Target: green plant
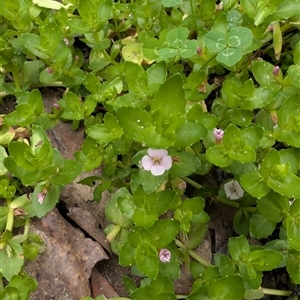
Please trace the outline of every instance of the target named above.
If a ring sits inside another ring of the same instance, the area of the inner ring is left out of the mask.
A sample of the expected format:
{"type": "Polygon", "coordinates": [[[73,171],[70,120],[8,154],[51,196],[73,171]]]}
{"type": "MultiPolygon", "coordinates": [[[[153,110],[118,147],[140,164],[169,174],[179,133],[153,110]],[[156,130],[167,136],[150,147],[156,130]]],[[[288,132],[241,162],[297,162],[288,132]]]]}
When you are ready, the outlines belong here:
{"type": "MultiPolygon", "coordinates": [[[[104,190],[118,188],[105,207],[106,218],[111,223],[106,229],[107,237],[122,266],[131,266],[134,273],[144,277],[139,288],[127,277],[124,281],[131,299],[148,299],[151,294],[157,299],[258,299],[269,293],[297,298],[296,284],[300,284],[300,214],[299,95],[300,83],[299,1],[226,0],[216,5],[214,1],[159,0],[155,1],[66,0],[61,3],[49,0],[3,0],[0,12],[1,51],[0,76],[1,96],[15,95],[17,102],[14,112],[0,116],[0,195],[2,202],[0,209],[0,249],[1,275],[10,282],[1,289],[0,296],[26,299],[37,284],[23,273],[24,258],[33,259],[38,252],[37,242],[28,233],[30,219],[35,216],[41,218],[56,205],[61,189],[83,171],[89,171],[104,165],[101,183],[94,191],[95,200],[99,201],[104,190]],[[232,227],[239,236],[230,238],[228,245],[229,255],[216,253],[213,264],[206,261],[194,251],[206,234],[209,216],[205,211],[205,201],[218,201],[237,208],[232,227]],[[86,138],[80,150],[75,153],[76,160],[63,159],[57,149],[53,149],[45,133],[60,120],[71,122],[75,131],[81,123],[85,126],[86,138]],[[261,287],[263,272],[285,267],[296,290],[276,291],[261,287]],[[172,280],[180,277],[180,266],[186,262],[195,280],[190,295],[174,295],[172,280]],[[45,86],[62,87],[67,90],[49,114],[45,112],[39,88],[45,86]],[[217,167],[227,173],[230,179],[215,187],[196,182],[217,167]],[[249,245],[247,237],[254,239],[270,238],[263,246],[249,245]],[[183,198],[187,183],[195,188],[194,194],[183,198]],[[24,234],[13,235],[13,226],[24,227],[24,234]],[[77,45],[78,41],[87,45],[87,54],[77,45]],[[28,197],[22,187],[32,187],[28,197]],[[276,227],[281,231],[278,236],[272,235],[276,227]],[[94,112],[100,106],[103,113],[94,112]]],[[[91,184],[95,177],[82,179],[81,184],[91,184]]]]}

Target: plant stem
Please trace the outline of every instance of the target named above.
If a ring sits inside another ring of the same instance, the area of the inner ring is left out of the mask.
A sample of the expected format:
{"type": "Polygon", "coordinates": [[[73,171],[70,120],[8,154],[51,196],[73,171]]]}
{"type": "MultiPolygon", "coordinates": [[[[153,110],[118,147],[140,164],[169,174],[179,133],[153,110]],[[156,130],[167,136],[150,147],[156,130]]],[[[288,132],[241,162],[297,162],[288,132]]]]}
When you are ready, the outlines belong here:
{"type": "Polygon", "coordinates": [[[202,188],[203,186],[199,184],[193,180],[187,177],[183,177],[180,179],[182,179],[188,183],[189,184],[198,189],[202,188]]]}
{"type": "Polygon", "coordinates": [[[118,63],[112,59],[106,51],[107,50],[103,50],[102,52],[105,58],[110,61],[113,65],[118,65],[118,63]]]}
{"type": "Polygon", "coordinates": [[[26,235],[28,235],[29,231],[30,219],[25,219],[24,232],[23,234],[26,235]]]}
{"type": "Polygon", "coordinates": [[[66,87],[62,84],[64,83],[60,81],[54,81],[56,82],[44,83],[40,83],[32,84],[32,87],[36,88],[43,87],[66,87]]]}
{"type": "Polygon", "coordinates": [[[262,288],[262,290],[264,293],[265,294],[271,295],[282,296],[288,296],[292,295],[293,292],[292,291],[288,291],[273,289],[266,288],[262,288]]]}
{"type": "Polygon", "coordinates": [[[190,256],[200,263],[206,267],[210,267],[211,265],[210,263],[194,251],[186,248],[186,247],[182,242],[177,239],[175,239],[175,244],[180,247],[180,248],[184,250],[187,249],[190,256]]]}
{"type": "Polygon", "coordinates": [[[115,239],[116,236],[118,235],[122,228],[120,225],[115,225],[115,226],[109,234],[107,235],[106,240],[106,241],[110,242],[115,239]]]}
{"type": "Polygon", "coordinates": [[[0,291],[2,291],[4,287],[3,281],[3,277],[1,273],[0,274],[0,291]]]}
{"type": "MultiPolygon", "coordinates": [[[[224,199],[218,196],[214,196],[214,198],[213,199],[218,201],[229,206],[236,207],[236,208],[240,208],[240,206],[239,202],[234,201],[230,200],[224,199]]],[[[202,188],[203,186],[199,184],[193,180],[187,177],[183,177],[181,178],[189,184],[198,189],[202,188]]],[[[244,210],[250,212],[254,212],[256,211],[256,207],[243,207],[244,210]]]]}
{"type": "Polygon", "coordinates": [[[12,232],[13,228],[14,220],[14,209],[11,208],[10,205],[12,201],[11,199],[7,199],[6,202],[7,206],[9,209],[7,217],[6,230],[8,230],[12,232]]]}
{"type": "Polygon", "coordinates": [[[16,90],[20,90],[20,84],[17,72],[14,70],[12,72],[15,86],[16,88],[16,90]]]}
{"type": "Polygon", "coordinates": [[[177,299],[187,299],[188,295],[175,295],[177,299]]]}
{"type": "MultiPolygon", "coordinates": [[[[190,2],[190,4],[192,15],[196,15],[195,12],[193,0],[188,1],[190,2]]],[[[195,19],[195,26],[196,32],[198,35],[198,32],[197,19],[195,19]]]]}
{"type": "Polygon", "coordinates": [[[214,197],[215,201],[216,199],[217,201],[227,205],[230,206],[238,208],[241,208],[246,211],[250,212],[254,212],[258,209],[255,207],[240,207],[240,206],[239,202],[237,202],[230,200],[224,199],[218,196],[214,197]]]}

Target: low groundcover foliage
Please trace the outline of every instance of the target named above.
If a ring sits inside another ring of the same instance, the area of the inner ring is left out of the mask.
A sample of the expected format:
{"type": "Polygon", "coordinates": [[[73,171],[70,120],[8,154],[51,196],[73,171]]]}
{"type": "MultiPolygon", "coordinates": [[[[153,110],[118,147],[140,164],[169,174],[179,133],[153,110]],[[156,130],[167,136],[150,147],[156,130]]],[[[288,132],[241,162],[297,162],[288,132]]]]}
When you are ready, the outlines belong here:
{"type": "Polygon", "coordinates": [[[2,104],[13,95],[16,99],[15,111],[0,116],[0,299],[27,299],[38,283],[24,272],[24,263],[37,257],[42,240],[28,231],[32,217],[41,218],[55,207],[63,187],[72,182],[82,171],[91,171],[103,165],[102,177],[86,177],[81,183],[90,186],[96,179],[101,182],[94,190],[95,201],[100,201],[102,191],[114,191],[105,208],[105,215],[110,224],[105,230],[113,252],[119,256],[119,265],[132,267],[132,272],[143,278],[139,288],[126,276],[123,281],[132,300],[155,299],[206,299],[223,300],[260,299],[267,293],[297,299],[300,281],[300,103],[300,53],[299,28],[300,0],[261,1],[257,0],[150,0],[64,0],[60,2],[49,0],[2,0],[0,6],[0,92],[2,104]],[[207,200],[221,202],[237,208],[232,224],[237,236],[228,239],[228,254],[215,253],[213,265],[193,251],[205,237],[208,227],[209,215],[204,211],[207,200]],[[71,123],[72,130],[84,125],[86,137],[74,160],[64,159],[49,141],[46,132],[57,124],[58,120],[71,123]],[[262,286],[263,272],[285,267],[290,278],[291,290],[271,290],[262,286]],[[186,264],[195,280],[190,295],[174,295],[173,281],[181,276],[181,264],[186,264]],[[39,87],[64,87],[64,95],[53,107],[51,113],[46,113],[39,87]],[[203,180],[204,176],[218,169],[227,174],[216,188],[203,180]],[[194,186],[194,194],[184,195],[187,184],[194,186]],[[248,238],[265,241],[253,245],[248,238]],[[15,228],[23,228],[23,233],[16,234],[15,228]]]}

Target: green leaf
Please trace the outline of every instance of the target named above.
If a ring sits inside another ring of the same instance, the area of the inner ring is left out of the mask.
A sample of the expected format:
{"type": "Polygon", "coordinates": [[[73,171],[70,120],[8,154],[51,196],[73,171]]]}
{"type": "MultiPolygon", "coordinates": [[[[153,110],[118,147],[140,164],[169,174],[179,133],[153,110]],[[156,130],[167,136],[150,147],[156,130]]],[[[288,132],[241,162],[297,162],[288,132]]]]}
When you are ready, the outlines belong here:
{"type": "Polygon", "coordinates": [[[134,264],[135,262],[134,253],[135,255],[135,250],[130,244],[127,240],[122,246],[122,247],[120,250],[118,262],[121,266],[129,266],[134,264]]]}
{"type": "Polygon", "coordinates": [[[300,12],[299,3],[296,1],[284,1],[278,5],[277,8],[277,9],[273,15],[271,16],[273,20],[287,19],[294,16],[298,15],[300,12]]]}
{"type": "MultiPolygon", "coordinates": [[[[35,171],[37,167],[36,164],[33,163],[33,159],[36,158],[31,149],[26,143],[13,141],[11,142],[10,142],[8,147],[10,155],[10,156],[16,164],[20,167],[25,169],[29,171],[35,171]]],[[[6,165],[5,162],[4,160],[4,164],[6,165]]]]}
{"type": "Polygon", "coordinates": [[[223,278],[224,277],[228,275],[232,275],[236,273],[236,267],[234,262],[226,255],[222,254],[220,261],[218,265],[220,274],[223,278]]]}
{"type": "Polygon", "coordinates": [[[226,300],[230,299],[235,300],[239,300],[243,298],[245,292],[244,281],[242,277],[238,275],[228,275],[228,276],[215,280],[208,288],[208,294],[210,298],[210,299],[219,300],[226,300]]]}
{"type": "Polygon", "coordinates": [[[166,35],[166,40],[169,46],[176,48],[180,48],[183,44],[183,42],[187,40],[189,34],[189,30],[185,27],[179,27],[177,28],[171,29],[166,35]]]}
{"type": "Polygon", "coordinates": [[[48,23],[44,23],[40,28],[40,43],[42,48],[47,49],[47,53],[54,53],[58,46],[58,45],[61,41],[62,37],[62,33],[58,24],[57,20],[48,23]]]}
{"type": "Polygon", "coordinates": [[[280,162],[283,164],[289,164],[290,168],[290,172],[294,174],[297,173],[298,170],[300,170],[300,149],[292,148],[288,148],[286,149],[282,149],[279,151],[280,155],[280,162]]]}
{"type": "Polygon", "coordinates": [[[172,167],[169,172],[173,177],[181,177],[188,176],[192,174],[200,167],[201,163],[199,159],[194,155],[188,152],[184,151],[180,152],[172,152],[171,154],[173,158],[173,162],[172,167]],[[175,157],[175,162],[174,160],[175,157]]]}
{"type": "Polygon", "coordinates": [[[280,164],[280,154],[273,148],[272,147],[264,157],[262,161],[260,172],[266,181],[269,177],[271,172],[274,167],[280,164]]]}
{"type": "Polygon", "coordinates": [[[147,285],[148,286],[143,286],[137,289],[131,294],[132,300],[141,300],[139,299],[148,300],[152,300],[153,298],[153,288],[147,285]]]}
{"type": "MultiPolygon", "coordinates": [[[[168,280],[172,280],[180,278],[181,271],[180,264],[181,266],[181,261],[179,257],[178,258],[177,248],[174,249],[170,247],[167,247],[168,249],[171,253],[171,257],[170,262],[167,263],[159,262],[159,274],[167,276],[170,279],[168,280]]],[[[171,286],[169,285],[171,291],[173,291],[173,285],[171,286]]]]}
{"type": "Polygon", "coordinates": [[[25,48],[31,52],[34,55],[42,59],[48,59],[51,57],[45,52],[47,52],[46,49],[43,48],[40,43],[40,36],[32,33],[24,33],[20,35],[23,42],[25,48]]]}
{"type": "Polygon", "coordinates": [[[171,207],[178,196],[175,191],[172,191],[167,189],[157,193],[156,203],[153,205],[153,209],[157,212],[158,215],[160,215],[168,211],[169,208],[171,207]]]}
{"type": "Polygon", "coordinates": [[[156,111],[160,111],[160,116],[161,120],[168,120],[170,115],[175,114],[179,114],[183,115],[185,112],[185,107],[186,103],[185,99],[185,95],[183,87],[183,82],[182,78],[178,73],[165,81],[160,87],[156,93],[152,102],[151,107],[152,112],[156,111]]]}
{"type": "Polygon", "coordinates": [[[229,47],[236,48],[245,48],[251,45],[253,40],[253,38],[252,31],[249,29],[245,27],[234,27],[230,29],[228,39],[228,43],[229,47]]]}
{"type": "Polygon", "coordinates": [[[193,56],[197,53],[197,48],[199,44],[200,43],[196,40],[186,40],[184,42],[179,50],[179,53],[181,57],[185,59],[189,58],[193,56]]]}
{"type": "Polygon", "coordinates": [[[133,280],[129,277],[125,275],[122,275],[122,280],[127,293],[131,296],[133,291],[137,289],[136,285],[133,280]]]}
{"type": "Polygon", "coordinates": [[[37,83],[39,82],[39,78],[40,70],[46,65],[41,60],[37,60],[35,61],[26,61],[24,64],[24,66],[22,72],[22,78],[24,83],[37,83]]]}
{"type": "Polygon", "coordinates": [[[58,166],[56,166],[56,172],[48,179],[50,183],[59,185],[68,184],[72,182],[82,171],[82,167],[78,161],[74,160],[65,159],[62,161],[62,165],[58,166]]]}
{"type": "Polygon", "coordinates": [[[270,193],[259,200],[257,204],[258,211],[266,218],[272,222],[277,223],[281,222],[284,217],[289,213],[290,208],[290,204],[288,198],[277,194],[272,191],[270,193]]]}
{"type": "Polygon", "coordinates": [[[223,144],[219,144],[211,147],[206,151],[206,157],[209,162],[217,166],[223,167],[227,167],[228,166],[232,163],[232,159],[229,156],[229,151],[225,148],[223,144]]]}
{"type": "Polygon", "coordinates": [[[247,145],[245,141],[241,139],[236,139],[238,140],[235,140],[230,151],[229,152],[228,156],[232,159],[239,161],[243,163],[250,163],[255,161],[256,159],[256,154],[254,149],[247,145]]]}
{"type": "Polygon", "coordinates": [[[259,1],[257,7],[256,16],[255,14],[254,21],[254,25],[257,26],[258,26],[263,23],[266,18],[277,10],[277,5],[274,5],[268,4],[263,1],[259,1]]]}
{"type": "Polygon", "coordinates": [[[299,125],[299,104],[297,100],[298,99],[297,95],[292,95],[283,103],[278,112],[278,126],[283,130],[276,133],[275,138],[280,141],[283,141],[295,147],[300,148],[300,142],[298,136],[300,132],[299,125]]]}
{"type": "Polygon", "coordinates": [[[288,272],[290,276],[296,284],[300,284],[300,252],[291,251],[288,256],[286,263],[286,267],[288,272]]]}
{"type": "Polygon", "coordinates": [[[248,213],[241,208],[235,213],[233,221],[233,228],[237,234],[238,233],[240,235],[248,236],[249,232],[250,217],[249,217],[248,213]]]}
{"type": "Polygon", "coordinates": [[[174,146],[176,148],[182,149],[188,146],[191,146],[200,140],[204,138],[207,134],[207,130],[204,125],[200,124],[195,120],[186,120],[186,121],[176,132],[176,136],[177,140],[174,146]]]}
{"type": "Polygon", "coordinates": [[[1,157],[0,162],[0,176],[5,174],[7,171],[7,170],[4,165],[3,160],[8,156],[5,150],[5,148],[0,145],[0,159],[1,157]]]}
{"type": "Polygon", "coordinates": [[[32,278],[27,278],[25,280],[22,277],[18,275],[14,275],[11,279],[9,283],[10,288],[11,287],[14,287],[18,289],[19,293],[18,295],[19,299],[28,299],[30,293],[30,289],[28,288],[27,283],[29,284],[31,283],[29,280],[30,279],[35,282],[35,287],[33,290],[37,287],[37,282],[32,278]],[[24,281],[26,280],[27,279],[27,281],[24,281]]]}
{"type": "Polygon", "coordinates": [[[128,61],[124,63],[124,75],[130,91],[139,94],[145,93],[148,87],[148,79],[147,74],[141,66],[132,62],[128,61]]]}
{"type": "Polygon", "coordinates": [[[241,134],[241,138],[244,139],[247,144],[253,148],[256,148],[259,144],[263,136],[263,128],[258,126],[251,126],[253,127],[248,127],[242,130],[241,134]]]}
{"type": "Polygon", "coordinates": [[[260,299],[264,297],[264,293],[263,290],[259,289],[258,290],[252,289],[247,289],[244,296],[244,299],[260,299]]]}
{"type": "Polygon", "coordinates": [[[286,167],[284,166],[289,166],[285,164],[281,164],[283,165],[278,165],[274,168],[272,173],[269,175],[271,175],[266,181],[269,187],[270,187],[275,191],[280,194],[291,198],[300,198],[300,191],[298,187],[300,186],[300,179],[299,177],[295,175],[290,173],[286,174],[283,174],[286,172],[282,172],[282,170],[281,166],[286,167]]]}
{"type": "Polygon", "coordinates": [[[262,86],[265,87],[269,87],[273,84],[277,85],[276,84],[276,81],[274,77],[273,72],[274,66],[268,62],[263,60],[257,60],[252,63],[252,72],[254,76],[256,81],[262,86]]]}
{"type": "Polygon", "coordinates": [[[152,66],[148,68],[146,72],[148,77],[148,92],[149,94],[155,92],[161,84],[163,82],[165,82],[167,73],[166,67],[166,63],[163,61],[162,61],[152,65],[152,66]]]}
{"type": "Polygon", "coordinates": [[[129,107],[123,107],[117,110],[117,117],[120,125],[124,131],[128,136],[134,140],[144,144],[149,147],[158,148],[168,148],[173,142],[167,138],[156,132],[156,128],[152,122],[150,114],[142,109],[129,107]]]}
{"type": "Polygon", "coordinates": [[[216,58],[217,61],[224,64],[229,67],[230,67],[236,64],[242,57],[242,53],[239,49],[231,48],[227,48],[222,50],[219,52],[216,58]]]}
{"type": "Polygon", "coordinates": [[[60,187],[56,185],[51,185],[48,189],[47,187],[47,192],[45,197],[42,203],[38,203],[38,194],[43,192],[44,187],[40,182],[35,188],[32,194],[32,207],[37,217],[40,218],[42,217],[53,209],[59,200],[60,192],[60,187]]]}
{"type": "Polygon", "coordinates": [[[227,114],[228,120],[237,125],[241,126],[245,126],[250,125],[253,119],[253,112],[249,110],[245,110],[240,108],[235,108],[237,109],[229,109],[227,112],[227,114]]]}
{"type": "Polygon", "coordinates": [[[155,222],[154,225],[149,228],[148,229],[152,236],[152,240],[151,238],[152,243],[156,248],[161,249],[165,247],[174,240],[178,232],[179,227],[177,221],[173,219],[163,219],[155,222]]]}
{"type": "Polygon", "coordinates": [[[242,6],[245,10],[248,15],[253,19],[255,15],[256,11],[256,7],[257,7],[258,0],[242,0],[240,1],[242,6]]]}
{"type": "Polygon", "coordinates": [[[162,4],[166,7],[173,7],[180,4],[182,1],[183,0],[162,0],[162,4]]]}
{"type": "Polygon", "coordinates": [[[240,261],[238,264],[240,274],[242,275],[247,284],[249,284],[252,288],[257,289],[260,287],[262,280],[262,272],[260,271],[256,271],[255,269],[250,262],[245,262],[240,261]]]}
{"type": "Polygon", "coordinates": [[[227,39],[225,34],[223,32],[215,30],[210,30],[204,37],[204,39],[206,47],[211,51],[216,52],[218,52],[222,50],[226,47],[227,43],[227,39]]]}
{"type": "Polygon", "coordinates": [[[281,263],[283,259],[283,255],[281,253],[274,251],[265,249],[263,250],[256,250],[252,251],[249,255],[249,261],[252,265],[257,271],[270,271],[276,268],[281,263]]]}
{"type": "Polygon", "coordinates": [[[255,212],[252,216],[250,220],[250,237],[258,239],[265,238],[272,234],[275,229],[276,225],[276,223],[268,220],[263,215],[258,212],[255,212]]]}
{"type": "Polygon", "coordinates": [[[147,194],[150,194],[158,190],[159,187],[167,180],[168,176],[168,172],[166,172],[163,174],[159,176],[155,176],[149,171],[145,171],[147,170],[140,169],[139,174],[140,181],[142,182],[142,186],[144,190],[147,194]]]}
{"type": "Polygon", "coordinates": [[[288,237],[288,241],[291,247],[298,251],[300,251],[300,228],[299,221],[298,219],[291,216],[289,216],[284,219],[283,224],[286,230],[287,235],[288,237]]]}
{"type": "Polygon", "coordinates": [[[96,124],[92,126],[89,127],[86,131],[87,135],[95,140],[102,145],[105,145],[119,138],[120,138],[123,133],[123,132],[118,123],[115,116],[109,113],[108,113],[104,116],[108,115],[110,116],[106,119],[115,119],[116,123],[112,126],[106,126],[106,124],[96,124]]]}
{"type": "Polygon", "coordinates": [[[130,199],[131,195],[125,187],[122,187],[113,194],[107,203],[105,209],[105,216],[108,221],[114,224],[117,224],[123,227],[128,228],[132,225],[132,221],[128,218],[126,216],[121,210],[118,205],[118,199],[121,198],[125,198],[130,199]]]}
{"type": "Polygon", "coordinates": [[[270,190],[270,187],[265,183],[264,179],[260,173],[259,170],[254,170],[256,171],[251,171],[246,173],[241,176],[241,184],[243,188],[244,188],[246,192],[254,197],[256,197],[259,199],[266,195],[270,190]]]}
{"type": "Polygon", "coordinates": [[[0,250],[0,257],[1,265],[0,270],[4,278],[5,277],[9,282],[13,276],[18,274],[20,271],[24,263],[24,259],[22,246],[17,242],[13,240],[9,240],[8,243],[4,249],[0,250]]]}
{"type": "Polygon", "coordinates": [[[141,271],[147,276],[152,279],[154,279],[157,277],[159,269],[159,264],[158,253],[156,249],[152,244],[143,242],[145,243],[143,243],[139,244],[136,250],[135,256],[137,268],[141,271]]]}
{"type": "Polygon", "coordinates": [[[233,260],[238,261],[249,254],[250,252],[250,247],[246,238],[247,237],[241,236],[233,238],[230,238],[228,242],[228,248],[230,255],[231,256],[233,260]]]}
{"type": "MultiPolygon", "coordinates": [[[[203,224],[195,223],[191,223],[190,229],[188,235],[188,241],[187,248],[190,249],[190,250],[195,248],[200,245],[208,231],[208,227],[207,223],[201,223],[203,224]]],[[[209,218],[209,216],[207,221],[208,223],[209,218]]],[[[205,213],[204,210],[203,213],[205,213]]]]}

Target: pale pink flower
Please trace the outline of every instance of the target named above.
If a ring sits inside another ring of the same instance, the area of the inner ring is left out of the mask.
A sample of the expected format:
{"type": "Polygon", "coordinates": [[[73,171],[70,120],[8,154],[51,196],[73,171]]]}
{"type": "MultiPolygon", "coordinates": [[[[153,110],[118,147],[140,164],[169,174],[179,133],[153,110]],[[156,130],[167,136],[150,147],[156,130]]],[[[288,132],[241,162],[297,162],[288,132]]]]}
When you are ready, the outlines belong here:
{"type": "Polygon", "coordinates": [[[224,135],[224,131],[221,129],[215,128],[213,133],[217,144],[221,143],[222,140],[224,135]]]}
{"type": "Polygon", "coordinates": [[[228,182],[224,185],[224,189],[227,197],[228,198],[232,200],[235,200],[240,198],[243,197],[244,193],[244,191],[241,187],[238,181],[234,180],[228,182]]]}
{"type": "Polygon", "coordinates": [[[38,201],[41,205],[42,204],[47,194],[47,192],[48,192],[46,188],[44,188],[43,191],[37,194],[38,201]]]}
{"type": "Polygon", "coordinates": [[[148,171],[151,171],[152,175],[157,176],[161,175],[167,170],[169,170],[172,166],[172,160],[171,156],[168,155],[168,151],[163,149],[153,149],[149,148],[147,152],[148,152],[148,155],[145,155],[142,159],[141,163],[143,168],[148,171]]]}
{"type": "Polygon", "coordinates": [[[47,67],[46,70],[46,72],[50,74],[54,72],[54,71],[51,67],[47,67]]]}
{"type": "Polygon", "coordinates": [[[170,262],[171,258],[171,252],[167,249],[161,249],[159,253],[159,258],[161,262],[165,263],[170,262]]]}
{"type": "Polygon", "coordinates": [[[45,194],[43,193],[38,193],[37,195],[38,199],[38,201],[41,205],[43,203],[45,196],[45,194]]]}
{"type": "Polygon", "coordinates": [[[280,68],[279,66],[276,66],[274,67],[272,72],[275,77],[278,77],[279,76],[280,68]]]}

